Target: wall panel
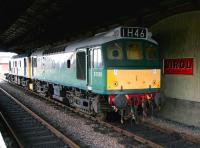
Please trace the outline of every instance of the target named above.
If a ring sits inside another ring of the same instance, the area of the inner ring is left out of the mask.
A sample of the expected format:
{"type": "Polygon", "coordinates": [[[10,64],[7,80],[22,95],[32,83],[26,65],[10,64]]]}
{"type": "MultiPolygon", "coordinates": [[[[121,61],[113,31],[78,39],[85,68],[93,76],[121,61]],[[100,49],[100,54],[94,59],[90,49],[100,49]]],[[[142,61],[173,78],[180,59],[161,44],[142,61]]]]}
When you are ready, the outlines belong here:
{"type": "Polygon", "coordinates": [[[161,54],[162,58],[181,58],[190,57],[194,58],[194,75],[162,75],[162,89],[167,97],[192,101],[200,102],[200,65],[200,11],[195,11],[193,12],[189,12],[181,14],[178,14],[162,20],[152,26],[150,29],[153,34],[153,37],[157,40],[160,45],[161,49],[161,54]]]}

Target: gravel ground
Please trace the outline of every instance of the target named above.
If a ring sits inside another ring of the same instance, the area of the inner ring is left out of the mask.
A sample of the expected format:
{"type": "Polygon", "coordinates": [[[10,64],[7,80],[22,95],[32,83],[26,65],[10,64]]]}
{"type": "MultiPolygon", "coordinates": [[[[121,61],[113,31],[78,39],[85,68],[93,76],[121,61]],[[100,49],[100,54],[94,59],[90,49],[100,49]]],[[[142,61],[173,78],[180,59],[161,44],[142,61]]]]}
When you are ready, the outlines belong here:
{"type": "Polygon", "coordinates": [[[113,148],[135,147],[147,147],[135,141],[120,134],[113,131],[112,130],[105,127],[101,126],[90,120],[79,116],[69,112],[68,114],[61,110],[55,109],[57,108],[52,105],[48,105],[44,102],[27,95],[22,91],[9,86],[9,85],[4,82],[0,82],[1,87],[2,87],[8,91],[16,97],[22,101],[31,108],[38,113],[43,116],[55,126],[56,126],[63,131],[62,132],[76,140],[81,144],[81,147],[87,147],[104,148],[102,147],[108,148],[112,147],[113,148]]]}

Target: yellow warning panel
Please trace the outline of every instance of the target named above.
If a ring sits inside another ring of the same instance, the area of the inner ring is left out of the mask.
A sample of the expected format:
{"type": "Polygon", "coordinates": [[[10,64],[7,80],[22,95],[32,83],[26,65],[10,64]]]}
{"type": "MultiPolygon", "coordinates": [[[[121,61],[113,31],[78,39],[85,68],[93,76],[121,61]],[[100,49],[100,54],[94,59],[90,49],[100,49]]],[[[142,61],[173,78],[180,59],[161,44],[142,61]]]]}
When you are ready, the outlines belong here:
{"type": "Polygon", "coordinates": [[[26,61],[27,61],[28,65],[27,63],[27,77],[30,78],[31,78],[31,58],[29,56],[26,61]]]}
{"type": "Polygon", "coordinates": [[[113,69],[111,70],[107,70],[107,90],[111,90],[132,89],[141,89],[156,88],[160,88],[160,87],[161,69],[150,69],[132,70],[113,69]]]}

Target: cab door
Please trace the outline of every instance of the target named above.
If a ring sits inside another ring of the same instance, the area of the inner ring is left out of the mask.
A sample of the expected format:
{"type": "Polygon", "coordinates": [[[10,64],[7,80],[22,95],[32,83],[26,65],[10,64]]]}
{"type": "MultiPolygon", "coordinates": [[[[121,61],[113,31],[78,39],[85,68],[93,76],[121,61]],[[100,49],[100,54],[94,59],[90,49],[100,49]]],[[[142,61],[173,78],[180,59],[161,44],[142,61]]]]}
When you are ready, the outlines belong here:
{"type": "Polygon", "coordinates": [[[98,47],[95,47],[88,49],[88,71],[87,69],[88,73],[87,75],[88,77],[87,81],[88,86],[88,90],[93,90],[98,89],[98,90],[102,89],[102,85],[104,84],[103,79],[103,75],[102,58],[102,54],[101,47],[97,46],[98,47]]]}
{"type": "Polygon", "coordinates": [[[86,67],[87,62],[86,57],[86,49],[78,49],[76,55],[76,76],[78,80],[81,80],[86,81],[87,71],[86,72],[87,65],[86,67]]]}

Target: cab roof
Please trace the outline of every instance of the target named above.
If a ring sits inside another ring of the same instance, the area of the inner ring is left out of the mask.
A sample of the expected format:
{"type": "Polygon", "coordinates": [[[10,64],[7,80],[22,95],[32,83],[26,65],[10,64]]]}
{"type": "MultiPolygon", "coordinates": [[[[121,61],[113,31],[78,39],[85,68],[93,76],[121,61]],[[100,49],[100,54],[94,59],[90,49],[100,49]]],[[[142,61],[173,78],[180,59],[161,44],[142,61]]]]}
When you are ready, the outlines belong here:
{"type": "Polygon", "coordinates": [[[120,39],[131,39],[146,40],[155,44],[158,45],[158,43],[150,37],[152,36],[151,32],[149,32],[147,28],[137,27],[120,27],[122,26],[118,27],[109,31],[100,33],[95,35],[95,36],[85,39],[81,39],[76,41],[61,45],[55,47],[51,47],[41,48],[36,51],[31,55],[34,56],[40,56],[44,54],[48,54],[62,52],[73,52],[77,50],[77,49],[95,46],[115,40],[120,39]]]}

